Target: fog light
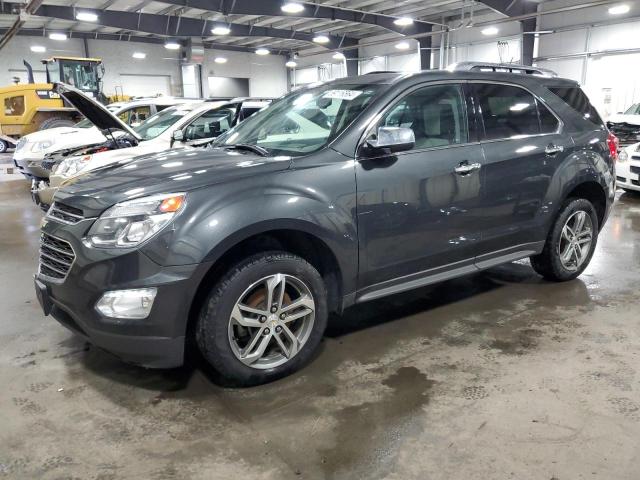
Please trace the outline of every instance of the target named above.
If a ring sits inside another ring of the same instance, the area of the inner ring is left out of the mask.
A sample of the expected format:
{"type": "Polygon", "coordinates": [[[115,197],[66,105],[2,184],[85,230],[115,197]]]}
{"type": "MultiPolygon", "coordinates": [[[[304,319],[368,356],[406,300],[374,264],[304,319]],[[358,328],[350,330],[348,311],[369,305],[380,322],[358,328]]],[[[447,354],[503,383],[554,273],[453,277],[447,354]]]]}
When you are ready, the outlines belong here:
{"type": "Polygon", "coordinates": [[[105,293],[96,304],[96,308],[104,317],[131,319],[143,319],[148,316],[152,307],[157,291],[155,287],[152,288],[110,291],[105,293]]]}

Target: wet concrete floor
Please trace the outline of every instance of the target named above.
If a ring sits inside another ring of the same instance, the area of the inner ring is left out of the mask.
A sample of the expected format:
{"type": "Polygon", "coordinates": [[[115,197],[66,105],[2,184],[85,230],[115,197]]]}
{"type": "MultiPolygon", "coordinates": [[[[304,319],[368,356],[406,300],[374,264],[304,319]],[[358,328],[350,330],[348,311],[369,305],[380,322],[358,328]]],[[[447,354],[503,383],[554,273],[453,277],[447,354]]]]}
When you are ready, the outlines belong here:
{"type": "Polygon", "coordinates": [[[0,183],[0,478],[32,479],[293,479],[297,478],[360,479],[638,479],[640,474],[640,296],[640,196],[621,194],[591,264],[580,279],[562,284],[547,283],[534,274],[527,262],[514,263],[485,272],[361,306],[333,319],[316,361],[294,376],[259,388],[225,389],[214,385],[201,369],[191,367],[166,371],[146,370],[125,364],[88,344],[40,313],[30,279],[36,267],[40,211],[30,203],[27,183],[13,180],[0,183]]]}

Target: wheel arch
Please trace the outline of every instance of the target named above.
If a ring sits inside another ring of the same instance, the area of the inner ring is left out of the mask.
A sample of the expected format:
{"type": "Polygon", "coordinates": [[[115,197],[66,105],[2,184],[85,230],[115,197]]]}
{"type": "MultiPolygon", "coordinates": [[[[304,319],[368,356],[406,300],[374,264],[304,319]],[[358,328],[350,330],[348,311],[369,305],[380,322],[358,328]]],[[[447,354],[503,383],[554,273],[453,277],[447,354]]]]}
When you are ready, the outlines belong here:
{"type": "Polygon", "coordinates": [[[206,258],[207,270],[202,276],[190,305],[187,326],[187,336],[191,338],[200,310],[212,287],[233,265],[250,255],[264,251],[283,250],[302,257],[318,270],[326,285],[329,311],[342,311],[342,297],[350,288],[345,276],[345,266],[340,257],[329,244],[333,243],[311,223],[297,220],[282,220],[265,222],[248,227],[226,239],[213,249],[206,258]]]}

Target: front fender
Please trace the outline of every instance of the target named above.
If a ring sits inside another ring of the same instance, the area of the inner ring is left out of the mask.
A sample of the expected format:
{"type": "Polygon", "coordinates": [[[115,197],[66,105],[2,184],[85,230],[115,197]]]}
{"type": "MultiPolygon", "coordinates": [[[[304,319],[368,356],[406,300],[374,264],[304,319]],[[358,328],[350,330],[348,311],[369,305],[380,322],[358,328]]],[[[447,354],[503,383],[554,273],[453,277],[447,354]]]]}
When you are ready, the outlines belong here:
{"type": "MultiPolygon", "coordinates": [[[[341,271],[344,291],[349,292],[355,289],[355,280],[357,276],[357,233],[355,220],[355,185],[342,170],[343,185],[334,183],[328,191],[318,186],[311,187],[303,171],[288,171],[282,173],[278,182],[267,179],[257,179],[251,182],[230,182],[189,192],[185,210],[176,221],[172,230],[165,232],[155,241],[145,247],[145,253],[158,263],[165,265],[206,264],[216,263],[232,246],[253,236],[276,230],[293,230],[310,234],[325,244],[336,258],[341,271]],[[330,192],[341,192],[334,195],[330,192]]],[[[318,174],[313,177],[321,181],[326,177],[318,174]]]]}

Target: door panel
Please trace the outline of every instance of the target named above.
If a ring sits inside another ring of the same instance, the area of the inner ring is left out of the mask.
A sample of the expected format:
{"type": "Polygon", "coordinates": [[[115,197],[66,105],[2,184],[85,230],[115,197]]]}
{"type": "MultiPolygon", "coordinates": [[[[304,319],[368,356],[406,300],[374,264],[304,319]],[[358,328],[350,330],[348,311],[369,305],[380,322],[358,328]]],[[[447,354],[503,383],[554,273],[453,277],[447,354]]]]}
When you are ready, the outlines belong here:
{"type": "Polygon", "coordinates": [[[519,248],[523,245],[545,240],[546,232],[543,228],[547,218],[544,214],[551,207],[543,203],[554,173],[560,164],[572,152],[573,144],[570,136],[558,134],[560,124],[557,118],[534,96],[522,88],[502,85],[475,85],[476,93],[485,132],[485,139],[482,143],[484,154],[482,169],[482,193],[480,201],[484,227],[477,255],[519,248]]]}
{"type": "Polygon", "coordinates": [[[455,169],[463,163],[473,164],[481,161],[482,151],[479,144],[469,144],[465,102],[459,86],[453,85],[426,86],[409,94],[386,112],[377,126],[391,126],[412,128],[416,137],[416,149],[396,154],[377,155],[373,158],[360,158],[356,165],[356,174],[358,193],[358,227],[360,247],[360,289],[383,282],[403,282],[402,277],[459,262],[473,262],[475,244],[479,241],[478,208],[480,189],[479,171],[473,169],[467,173],[456,173],[455,169]]]}

